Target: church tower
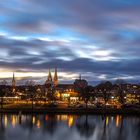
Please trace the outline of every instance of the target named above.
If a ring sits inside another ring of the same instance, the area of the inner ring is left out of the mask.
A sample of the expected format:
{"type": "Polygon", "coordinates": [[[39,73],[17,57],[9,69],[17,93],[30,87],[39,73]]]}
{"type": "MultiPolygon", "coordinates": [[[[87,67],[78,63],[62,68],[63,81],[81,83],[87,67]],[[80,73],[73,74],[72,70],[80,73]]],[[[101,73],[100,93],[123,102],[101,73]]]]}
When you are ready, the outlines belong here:
{"type": "Polygon", "coordinates": [[[48,77],[48,81],[52,82],[52,78],[50,68],[49,70],[48,77]]]}
{"type": "Polygon", "coordinates": [[[12,91],[14,94],[16,87],[16,82],[14,73],[13,72],[12,84],[12,91]]]}
{"type": "Polygon", "coordinates": [[[58,84],[58,79],[57,72],[57,68],[55,68],[54,77],[54,86],[57,86],[58,84]]]}

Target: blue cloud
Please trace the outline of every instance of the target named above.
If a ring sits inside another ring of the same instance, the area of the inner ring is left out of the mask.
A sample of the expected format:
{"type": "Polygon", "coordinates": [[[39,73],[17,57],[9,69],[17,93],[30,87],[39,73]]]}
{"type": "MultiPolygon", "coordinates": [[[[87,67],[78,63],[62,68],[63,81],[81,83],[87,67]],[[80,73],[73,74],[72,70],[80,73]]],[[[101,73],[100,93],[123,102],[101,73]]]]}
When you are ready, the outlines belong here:
{"type": "MultiPolygon", "coordinates": [[[[121,75],[121,74],[126,77],[132,77],[136,79],[134,80],[138,82],[139,68],[140,36],[140,22],[138,18],[140,11],[140,2],[137,0],[111,0],[104,2],[104,0],[70,0],[62,0],[60,1],[56,0],[52,1],[44,0],[29,0],[31,1],[23,0],[6,0],[0,2],[0,47],[1,51],[0,56],[0,63],[2,68],[14,68],[22,71],[25,67],[30,70],[35,69],[40,71],[46,69],[50,66],[58,65],[59,68],[65,71],[80,72],[91,72],[92,74],[96,73],[96,81],[105,76],[111,79],[121,75]]],[[[87,78],[91,79],[86,73],[87,78]]]]}

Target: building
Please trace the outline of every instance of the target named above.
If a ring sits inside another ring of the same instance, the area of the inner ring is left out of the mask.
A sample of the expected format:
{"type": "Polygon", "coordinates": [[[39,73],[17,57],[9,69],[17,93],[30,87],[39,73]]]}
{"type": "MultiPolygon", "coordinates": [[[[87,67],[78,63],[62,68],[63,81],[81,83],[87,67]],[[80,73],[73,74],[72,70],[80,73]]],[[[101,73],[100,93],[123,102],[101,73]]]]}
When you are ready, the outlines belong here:
{"type": "Polygon", "coordinates": [[[78,92],[75,91],[74,84],[59,84],[58,79],[57,68],[55,68],[54,74],[54,78],[52,78],[51,72],[49,68],[47,80],[45,82],[45,94],[48,99],[55,99],[65,101],[70,101],[77,102],[75,101],[79,100],[78,92]]]}
{"type": "Polygon", "coordinates": [[[78,92],[75,91],[74,84],[58,84],[55,89],[55,95],[58,100],[67,101],[71,102],[75,102],[79,101],[79,96],[78,92]]]}

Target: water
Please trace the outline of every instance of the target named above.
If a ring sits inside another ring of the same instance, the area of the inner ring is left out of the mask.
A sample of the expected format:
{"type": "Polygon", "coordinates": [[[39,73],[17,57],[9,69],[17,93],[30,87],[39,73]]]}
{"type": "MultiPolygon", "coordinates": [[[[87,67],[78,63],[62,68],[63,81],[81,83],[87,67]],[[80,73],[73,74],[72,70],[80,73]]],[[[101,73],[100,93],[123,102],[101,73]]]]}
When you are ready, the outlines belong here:
{"type": "Polygon", "coordinates": [[[121,116],[119,115],[113,116],[88,115],[90,116],[83,115],[81,116],[73,115],[16,115],[12,114],[8,115],[2,114],[0,116],[0,140],[88,140],[86,139],[93,140],[138,140],[140,136],[140,118],[135,116],[121,116]]]}

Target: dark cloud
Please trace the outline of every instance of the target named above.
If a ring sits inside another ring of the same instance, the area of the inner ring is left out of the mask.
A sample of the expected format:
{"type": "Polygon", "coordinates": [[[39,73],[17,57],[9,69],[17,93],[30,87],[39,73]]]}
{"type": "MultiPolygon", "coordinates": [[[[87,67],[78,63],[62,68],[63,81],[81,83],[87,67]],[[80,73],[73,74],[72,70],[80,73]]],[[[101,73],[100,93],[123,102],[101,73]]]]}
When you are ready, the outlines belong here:
{"type": "Polygon", "coordinates": [[[140,66],[139,68],[140,63],[140,59],[134,60],[129,60],[131,61],[126,60],[118,62],[102,62],[94,61],[91,59],[83,58],[79,58],[67,61],[60,59],[54,59],[47,61],[47,59],[46,57],[46,61],[38,64],[35,63],[33,62],[40,61],[40,58],[36,57],[31,57],[33,58],[19,59],[14,62],[2,62],[1,60],[0,65],[3,67],[11,68],[9,67],[18,68],[16,69],[21,68],[31,69],[35,70],[40,71],[44,69],[45,70],[49,68],[59,67],[57,68],[64,70],[62,71],[83,72],[93,72],[103,74],[101,73],[112,74],[110,73],[119,74],[132,74],[136,75],[140,74],[140,66]]]}
{"type": "MultiPolygon", "coordinates": [[[[106,74],[108,79],[114,78],[121,75],[132,76],[137,79],[140,69],[139,59],[140,45],[140,22],[139,18],[140,8],[140,2],[137,0],[109,0],[105,2],[102,0],[70,0],[72,1],[64,0],[59,1],[57,0],[52,1],[44,0],[25,0],[15,1],[6,0],[1,2],[0,3],[0,50],[1,48],[0,57],[0,66],[3,68],[15,69],[20,70],[25,69],[30,70],[43,71],[49,67],[54,67],[56,66],[63,71],[81,72],[84,73],[90,72],[98,77],[102,74],[106,74]]],[[[87,73],[87,78],[90,79],[90,78],[87,73]]]]}

